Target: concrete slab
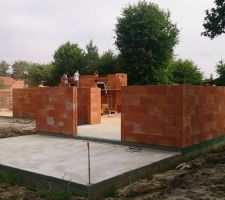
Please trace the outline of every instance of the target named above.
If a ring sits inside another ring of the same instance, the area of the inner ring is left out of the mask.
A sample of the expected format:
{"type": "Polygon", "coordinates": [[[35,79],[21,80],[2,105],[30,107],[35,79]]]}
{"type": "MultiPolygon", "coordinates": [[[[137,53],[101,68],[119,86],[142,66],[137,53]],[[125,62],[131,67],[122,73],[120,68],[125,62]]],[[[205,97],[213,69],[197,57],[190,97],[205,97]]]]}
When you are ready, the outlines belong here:
{"type": "Polygon", "coordinates": [[[76,135],[83,137],[97,138],[104,139],[120,141],[121,139],[121,115],[119,114],[114,114],[110,115],[103,115],[101,118],[101,124],[89,125],[79,125],[78,128],[78,134],[76,135]]]}
{"type": "MultiPolygon", "coordinates": [[[[10,138],[0,139],[0,164],[17,168],[36,173],[66,180],[82,184],[88,184],[88,171],[87,148],[87,142],[68,138],[64,138],[53,136],[37,134],[38,135],[33,135],[10,138]]],[[[128,147],[127,146],[108,144],[104,143],[90,142],[91,156],[91,183],[97,183],[102,181],[124,173],[128,171],[142,167],[166,158],[179,154],[175,152],[145,148],[138,152],[131,151],[127,151],[128,147]]]]}

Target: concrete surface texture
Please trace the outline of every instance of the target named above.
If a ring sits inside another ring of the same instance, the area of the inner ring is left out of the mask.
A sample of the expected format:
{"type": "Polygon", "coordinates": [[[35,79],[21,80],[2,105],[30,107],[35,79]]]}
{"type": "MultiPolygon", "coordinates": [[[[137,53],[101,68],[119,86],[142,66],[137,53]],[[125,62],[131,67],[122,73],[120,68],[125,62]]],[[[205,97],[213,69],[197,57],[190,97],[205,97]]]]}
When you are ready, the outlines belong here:
{"type": "MultiPolygon", "coordinates": [[[[47,135],[42,135],[38,134],[36,135],[23,136],[3,139],[0,140],[0,164],[17,168],[37,173],[67,180],[78,183],[84,184],[88,184],[88,170],[87,147],[87,142],[78,140],[47,135]]],[[[96,183],[126,172],[158,161],[172,156],[177,154],[177,153],[160,150],[150,149],[143,149],[139,152],[127,151],[128,147],[127,146],[107,144],[105,143],[90,142],[91,158],[91,183],[96,183]]]]}
{"type": "Polygon", "coordinates": [[[121,139],[121,115],[119,114],[113,114],[111,115],[103,115],[101,118],[101,124],[89,125],[82,125],[78,126],[78,130],[77,135],[80,136],[88,137],[93,138],[98,138],[102,139],[115,140],[120,141],[121,139]]]}

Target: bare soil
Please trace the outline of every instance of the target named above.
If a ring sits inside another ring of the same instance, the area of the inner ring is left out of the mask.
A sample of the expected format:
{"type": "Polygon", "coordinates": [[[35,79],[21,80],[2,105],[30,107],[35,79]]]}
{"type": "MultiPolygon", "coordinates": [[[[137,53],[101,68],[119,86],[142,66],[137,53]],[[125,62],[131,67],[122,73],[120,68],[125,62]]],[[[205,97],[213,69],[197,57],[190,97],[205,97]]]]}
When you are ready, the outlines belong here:
{"type": "MultiPolygon", "coordinates": [[[[225,147],[213,152],[199,157],[189,162],[184,163],[175,169],[170,170],[164,173],[154,175],[151,179],[147,179],[138,181],[118,190],[113,197],[106,198],[105,200],[225,200],[225,147]]],[[[24,119],[4,118],[0,117],[0,138],[10,137],[31,134],[35,134],[35,121],[28,119],[24,119]]],[[[39,193],[17,185],[8,184],[0,179],[0,200],[34,200],[61,199],[63,198],[42,197],[39,193]]],[[[63,199],[78,200],[85,200],[85,198],[71,196],[63,199]]]]}
{"type": "Polygon", "coordinates": [[[24,135],[33,134],[35,133],[35,120],[31,119],[19,119],[8,117],[0,117],[0,138],[12,137],[24,135]]]}
{"type": "Polygon", "coordinates": [[[129,185],[121,189],[116,192],[116,196],[112,198],[107,198],[107,200],[126,200],[130,199],[137,200],[225,200],[225,147],[218,150],[209,154],[203,155],[187,163],[183,163],[179,169],[173,169],[161,174],[155,174],[151,180],[142,180],[135,183],[129,185]]]}

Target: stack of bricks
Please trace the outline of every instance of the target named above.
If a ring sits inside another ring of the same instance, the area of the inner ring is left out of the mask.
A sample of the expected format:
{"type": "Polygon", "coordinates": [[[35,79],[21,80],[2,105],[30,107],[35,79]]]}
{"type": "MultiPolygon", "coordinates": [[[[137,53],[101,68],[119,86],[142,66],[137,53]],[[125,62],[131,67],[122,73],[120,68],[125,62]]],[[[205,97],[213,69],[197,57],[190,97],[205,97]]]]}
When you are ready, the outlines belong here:
{"type": "Polygon", "coordinates": [[[12,91],[9,89],[1,89],[0,92],[0,110],[4,109],[5,110],[12,110],[12,91]]]}
{"type": "Polygon", "coordinates": [[[158,145],[172,147],[183,148],[209,140],[213,139],[225,134],[225,87],[212,87],[200,86],[182,85],[180,86],[135,86],[123,88],[122,93],[122,134],[121,132],[122,141],[126,141],[158,145]]]}
{"type": "Polygon", "coordinates": [[[13,94],[13,117],[31,117],[36,118],[36,127],[37,131],[55,133],[60,133],[69,135],[73,136],[76,135],[77,129],[77,88],[41,88],[19,89],[14,89],[13,94]]]}
{"type": "Polygon", "coordinates": [[[99,88],[78,88],[78,123],[83,124],[97,124],[101,123],[101,89],[99,88]]]}

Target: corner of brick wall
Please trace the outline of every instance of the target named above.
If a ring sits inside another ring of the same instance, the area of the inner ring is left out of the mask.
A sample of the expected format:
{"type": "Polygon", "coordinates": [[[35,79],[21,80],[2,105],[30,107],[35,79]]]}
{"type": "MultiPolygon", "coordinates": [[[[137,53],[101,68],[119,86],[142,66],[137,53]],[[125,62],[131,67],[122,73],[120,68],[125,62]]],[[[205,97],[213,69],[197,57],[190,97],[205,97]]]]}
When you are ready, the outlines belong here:
{"type": "Polygon", "coordinates": [[[49,87],[44,88],[38,88],[16,89],[13,90],[13,117],[29,117],[36,118],[36,127],[37,131],[46,132],[60,133],[74,136],[77,132],[77,89],[74,87],[67,88],[65,87],[49,87]]]}
{"type": "Polygon", "coordinates": [[[214,139],[225,134],[225,87],[202,86],[184,85],[177,86],[137,86],[123,87],[122,92],[122,131],[121,135],[122,141],[126,141],[151,144],[173,147],[183,148],[214,139]]]}
{"type": "Polygon", "coordinates": [[[184,108],[184,146],[189,146],[203,142],[209,140],[216,138],[225,134],[225,87],[205,86],[195,86],[187,85],[185,88],[184,103],[185,101],[184,108]]]}

